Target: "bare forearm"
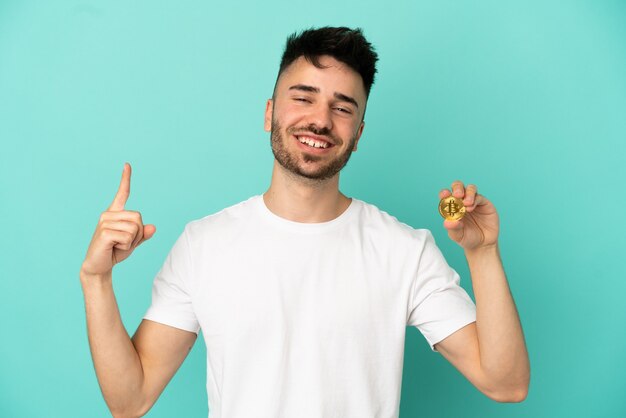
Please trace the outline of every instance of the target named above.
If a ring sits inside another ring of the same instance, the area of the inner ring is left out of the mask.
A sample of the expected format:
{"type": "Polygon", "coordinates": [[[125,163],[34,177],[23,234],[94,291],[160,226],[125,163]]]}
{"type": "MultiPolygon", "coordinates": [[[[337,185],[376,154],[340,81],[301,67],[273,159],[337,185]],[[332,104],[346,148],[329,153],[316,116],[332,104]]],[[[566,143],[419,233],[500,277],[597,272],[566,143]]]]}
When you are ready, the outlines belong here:
{"type": "Polygon", "coordinates": [[[129,414],[125,411],[140,411],[142,403],[141,391],[143,380],[143,373],[140,359],[129,336],[122,323],[112,286],[112,280],[110,275],[103,277],[92,277],[81,274],[81,282],[84,294],[89,342],[92,356],[97,376],[105,401],[115,416],[137,416],[133,413],[129,414]]]}
{"type": "Polygon", "coordinates": [[[471,275],[477,309],[477,319],[476,323],[480,352],[481,367],[488,376],[501,387],[511,390],[528,387],[530,369],[528,355],[519,316],[507,282],[497,246],[471,251],[465,251],[471,275]]]}

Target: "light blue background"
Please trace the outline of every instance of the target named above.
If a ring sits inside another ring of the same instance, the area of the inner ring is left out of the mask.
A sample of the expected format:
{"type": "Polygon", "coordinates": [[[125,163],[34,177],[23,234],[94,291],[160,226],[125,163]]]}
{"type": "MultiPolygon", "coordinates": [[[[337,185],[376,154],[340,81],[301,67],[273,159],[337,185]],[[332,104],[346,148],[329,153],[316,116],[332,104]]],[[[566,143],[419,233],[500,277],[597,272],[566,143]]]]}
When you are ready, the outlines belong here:
{"type": "MultiPolygon", "coordinates": [[[[357,152],[341,176],[344,193],[371,202],[414,227],[430,228],[451,265],[461,273],[463,286],[471,292],[471,283],[461,249],[448,239],[436,210],[438,191],[458,178],[475,183],[496,205],[502,217],[501,248],[509,280],[521,317],[531,357],[532,375],[529,397],[521,404],[497,404],[480,393],[428,345],[416,329],[408,328],[400,417],[626,417],[625,376],[626,364],[624,246],[626,103],[626,3],[622,1],[306,1],[263,2],[153,1],[0,1],[0,263],[2,275],[0,282],[0,417],[108,417],[92,368],[78,271],[99,216],[113,199],[125,160],[133,165],[132,193],[127,208],[141,211],[145,222],[157,225],[157,234],[114,270],[114,281],[122,316],[132,334],[149,304],[151,281],[186,223],[264,191],[269,184],[272,156],[262,123],[265,101],[271,94],[285,38],[291,32],[315,25],[361,26],[380,54],[379,74],[370,97],[364,134],[357,152]]],[[[148,417],[206,417],[205,350],[201,339],[148,417]]]]}

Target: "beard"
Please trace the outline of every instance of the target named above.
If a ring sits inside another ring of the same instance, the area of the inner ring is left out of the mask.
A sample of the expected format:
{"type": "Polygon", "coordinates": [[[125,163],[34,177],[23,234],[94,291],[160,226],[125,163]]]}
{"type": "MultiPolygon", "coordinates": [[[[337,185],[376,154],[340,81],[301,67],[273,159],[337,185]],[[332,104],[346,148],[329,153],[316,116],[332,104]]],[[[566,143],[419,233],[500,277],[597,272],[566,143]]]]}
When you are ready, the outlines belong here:
{"type": "Polygon", "coordinates": [[[331,178],[341,171],[348,161],[352,153],[356,140],[356,135],[351,138],[348,146],[343,153],[337,156],[324,164],[319,164],[315,170],[305,170],[303,165],[307,163],[313,163],[321,161],[325,159],[324,157],[306,153],[302,154],[302,163],[299,162],[298,151],[290,153],[284,141],[289,139],[294,132],[302,133],[307,131],[317,135],[323,135],[332,138],[335,147],[343,142],[332,136],[327,128],[319,129],[313,125],[309,125],[304,127],[291,127],[286,130],[287,138],[283,138],[281,126],[276,119],[272,119],[271,134],[271,145],[273,154],[280,165],[288,171],[298,176],[311,180],[323,181],[331,178]]]}

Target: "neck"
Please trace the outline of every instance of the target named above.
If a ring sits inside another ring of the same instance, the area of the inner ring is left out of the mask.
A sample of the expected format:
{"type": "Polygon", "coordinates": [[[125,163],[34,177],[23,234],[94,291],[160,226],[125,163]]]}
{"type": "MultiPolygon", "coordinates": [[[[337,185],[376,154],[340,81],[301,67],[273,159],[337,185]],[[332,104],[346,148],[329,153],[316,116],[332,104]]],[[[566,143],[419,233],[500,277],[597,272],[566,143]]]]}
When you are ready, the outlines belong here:
{"type": "Polygon", "coordinates": [[[263,196],[264,201],[269,210],[278,216],[294,222],[311,223],[327,222],[336,218],[344,212],[350,204],[351,200],[341,193],[338,189],[339,173],[331,178],[324,180],[313,180],[301,177],[286,170],[275,160],[270,187],[263,196]]]}

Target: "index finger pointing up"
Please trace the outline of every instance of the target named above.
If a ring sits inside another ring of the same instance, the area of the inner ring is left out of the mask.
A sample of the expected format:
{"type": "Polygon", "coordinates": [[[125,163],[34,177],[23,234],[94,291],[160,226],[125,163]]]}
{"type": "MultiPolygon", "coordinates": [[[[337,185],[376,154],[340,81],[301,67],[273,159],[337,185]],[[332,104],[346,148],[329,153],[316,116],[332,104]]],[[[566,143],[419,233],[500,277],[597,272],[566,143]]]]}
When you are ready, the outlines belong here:
{"type": "Polygon", "coordinates": [[[125,163],[120,184],[116,195],[112,203],[109,208],[110,211],[122,211],[129,196],[130,192],[130,187],[131,167],[129,163],[125,163]]]}

